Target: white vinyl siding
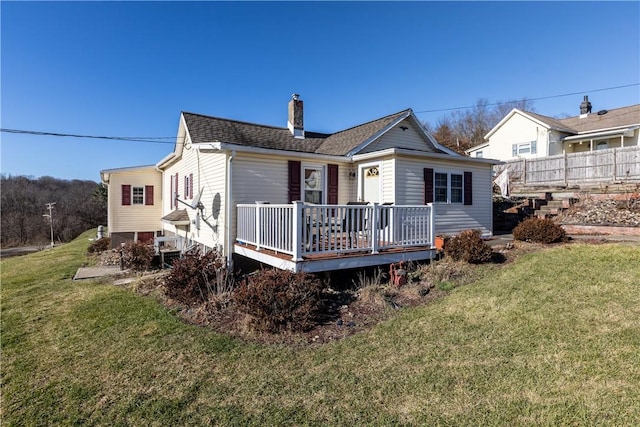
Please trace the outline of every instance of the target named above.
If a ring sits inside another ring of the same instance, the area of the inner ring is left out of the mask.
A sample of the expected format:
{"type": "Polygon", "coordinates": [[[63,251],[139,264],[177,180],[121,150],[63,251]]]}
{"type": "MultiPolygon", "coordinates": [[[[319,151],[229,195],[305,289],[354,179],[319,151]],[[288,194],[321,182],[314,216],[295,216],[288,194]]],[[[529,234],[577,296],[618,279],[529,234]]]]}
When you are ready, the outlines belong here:
{"type": "Polygon", "coordinates": [[[164,231],[181,236],[186,240],[187,244],[198,243],[208,247],[216,247],[223,244],[225,225],[225,207],[226,154],[222,153],[201,152],[187,143],[180,159],[165,169],[163,178],[165,198],[163,205],[163,217],[176,209],[187,211],[190,221],[190,225],[177,227],[167,223],[162,224],[164,231]],[[202,190],[200,201],[203,207],[203,218],[208,221],[210,225],[201,219],[199,220],[200,230],[196,228],[197,217],[199,210],[179,202],[176,208],[172,201],[171,190],[176,191],[175,177],[178,173],[178,182],[177,191],[180,200],[188,204],[192,204],[191,191],[185,194],[185,178],[190,180],[189,185],[193,187],[193,198],[197,197],[198,193],[202,190]],[[218,205],[214,207],[214,199],[218,205]]]}
{"type": "Polygon", "coordinates": [[[395,159],[391,158],[390,159],[386,159],[381,162],[382,182],[382,198],[381,203],[391,203],[395,202],[395,159]]]}
{"type": "Polygon", "coordinates": [[[466,205],[459,203],[434,203],[435,211],[435,228],[437,234],[454,235],[466,229],[480,229],[484,235],[492,234],[493,229],[492,206],[492,169],[490,164],[477,164],[462,162],[448,162],[443,160],[415,159],[400,156],[396,161],[396,204],[422,204],[424,192],[424,168],[432,168],[437,173],[456,174],[463,175],[464,172],[472,172],[473,205],[466,205]]]}
{"type": "MultiPolygon", "coordinates": [[[[339,189],[338,204],[344,204],[355,199],[357,192],[357,180],[349,175],[350,171],[355,170],[351,164],[329,161],[321,162],[317,159],[296,159],[279,156],[273,156],[238,153],[233,163],[233,196],[235,204],[250,203],[257,201],[267,201],[273,204],[288,203],[288,160],[295,160],[300,161],[302,170],[306,167],[322,167],[325,175],[323,182],[323,191],[326,191],[326,164],[338,164],[338,184],[339,189]]],[[[300,191],[304,192],[304,185],[300,191]]]]}
{"type": "Polygon", "coordinates": [[[502,160],[508,160],[519,157],[541,157],[549,155],[547,152],[547,139],[553,140],[553,135],[548,136],[548,129],[541,124],[533,121],[517,112],[507,121],[491,136],[489,142],[490,152],[484,156],[502,160]]]}
{"type": "Polygon", "coordinates": [[[433,147],[420,130],[416,129],[415,125],[409,120],[404,120],[361,151],[360,154],[373,152],[391,148],[402,148],[434,152],[433,147]],[[404,131],[402,127],[406,128],[404,131]]]}

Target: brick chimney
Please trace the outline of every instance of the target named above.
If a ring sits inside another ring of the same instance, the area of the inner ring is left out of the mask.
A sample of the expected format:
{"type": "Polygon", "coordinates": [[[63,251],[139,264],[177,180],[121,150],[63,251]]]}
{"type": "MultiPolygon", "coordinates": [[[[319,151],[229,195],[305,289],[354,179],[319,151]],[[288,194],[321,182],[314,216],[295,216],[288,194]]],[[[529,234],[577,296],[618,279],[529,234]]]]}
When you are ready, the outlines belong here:
{"type": "Polygon", "coordinates": [[[580,105],[580,117],[583,118],[588,116],[592,111],[592,105],[590,101],[589,103],[588,96],[584,95],[583,101],[580,105]]]}
{"type": "Polygon", "coordinates": [[[299,94],[293,94],[291,99],[288,105],[288,128],[294,137],[304,139],[303,111],[303,101],[299,99],[299,94]]]}

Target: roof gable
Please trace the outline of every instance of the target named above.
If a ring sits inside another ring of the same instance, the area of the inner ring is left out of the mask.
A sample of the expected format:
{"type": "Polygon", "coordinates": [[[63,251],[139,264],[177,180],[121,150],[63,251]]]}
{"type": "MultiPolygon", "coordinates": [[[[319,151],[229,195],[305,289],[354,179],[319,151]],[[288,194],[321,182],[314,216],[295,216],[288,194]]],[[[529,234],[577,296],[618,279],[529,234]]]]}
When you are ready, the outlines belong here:
{"type": "MultiPolygon", "coordinates": [[[[325,155],[346,156],[355,154],[384,134],[403,120],[409,118],[415,122],[434,152],[451,154],[426,133],[413,114],[412,110],[408,109],[331,134],[305,131],[305,138],[295,138],[287,128],[269,126],[221,118],[186,112],[182,112],[182,120],[192,143],[223,143],[256,148],[325,155]]],[[[175,150],[175,157],[180,154],[175,150]]]]}
{"type": "Polygon", "coordinates": [[[571,133],[571,130],[554,119],[539,114],[521,110],[516,108],[514,108],[497,124],[483,137],[486,141],[492,136],[503,126],[516,115],[518,115],[529,120],[538,125],[549,129],[553,129],[571,133]]]}

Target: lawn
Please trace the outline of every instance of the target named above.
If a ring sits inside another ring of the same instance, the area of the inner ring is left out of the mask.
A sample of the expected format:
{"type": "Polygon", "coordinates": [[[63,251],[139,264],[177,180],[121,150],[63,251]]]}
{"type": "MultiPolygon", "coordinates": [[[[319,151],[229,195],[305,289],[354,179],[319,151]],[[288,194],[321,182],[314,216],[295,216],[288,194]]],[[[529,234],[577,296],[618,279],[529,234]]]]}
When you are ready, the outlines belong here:
{"type": "Polygon", "coordinates": [[[640,425],[640,247],[621,244],[594,245],[580,244],[562,245],[521,256],[515,263],[494,266],[477,281],[454,289],[446,296],[422,307],[399,310],[397,315],[368,331],[337,342],[314,347],[294,347],[251,344],[184,323],[156,300],[101,281],[71,281],[74,272],[84,261],[90,231],[72,243],[57,248],[1,262],[2,425],[12,425],[330,425],[640,425]]]}

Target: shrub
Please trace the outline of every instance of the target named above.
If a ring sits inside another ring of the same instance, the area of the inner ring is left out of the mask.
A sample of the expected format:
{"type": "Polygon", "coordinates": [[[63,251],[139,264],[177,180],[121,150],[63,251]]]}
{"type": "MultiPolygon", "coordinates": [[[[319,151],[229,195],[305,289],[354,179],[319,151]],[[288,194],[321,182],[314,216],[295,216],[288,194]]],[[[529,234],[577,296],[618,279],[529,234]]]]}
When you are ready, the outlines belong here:
{"type": "Polygon", "coordinates": [[[232,277],[227,272],[225,259],[218,251],[214,250],[202,254],[196,249],[175,260],[170,273],[165,279],[166,293],[169,297],[187,304],[198,303],[208,301],[210,296],[230,291],[233,286],[232,277]]]}
{"type": "Polygon", "coordinates": [[[465,230],[457,236],[447,238],[444,245],[445,255],[450,257],[456,261],[464,261],[470,263],[476,263],[491,262],[493,251],[481,238],[481,234],[480,230],[465,230]]]}
{"type": "Polygon", "coordinates": [[[96,254],[101,253],[111,248],[111,239],[108,237],[104,237],[99,239],[92,242],[87,249],[87,253],[92,254],[96,254]]]}
{"type": "Polygon", "coordinates": [[[566,239],[566,233],[563,228],[551,219],[534,218],[530,218],[525,220],[513,229],[513,235],[515,240],[543,243],[551,243],[563,241],[566,239]]]}
{"type": "Polygon", "coordinates": [[[305,331],[314,326],[322,312],[322,295],[323,285],[317,277],[303,273],[294,273],[285,270],[270,269],[257,271],[237,287],[234,293],[234,300],[239,310],[253,317],[259,329],[274,332],[285,329],[296,331],[305,331]]]}
{"type": "Polygon", "coordinates": [[[141,242],[134,242],[130,241],[125,244],[122,250],[122,262],[124,267],[136,271],[141,271],[148,270],[151,266],[155,252],[153,246],[147,243],[141,242]]]}

